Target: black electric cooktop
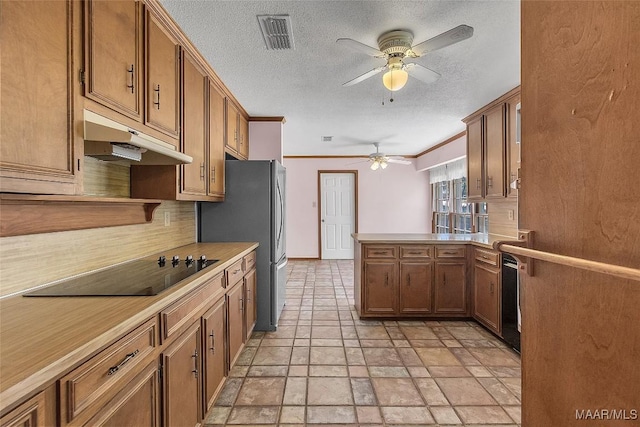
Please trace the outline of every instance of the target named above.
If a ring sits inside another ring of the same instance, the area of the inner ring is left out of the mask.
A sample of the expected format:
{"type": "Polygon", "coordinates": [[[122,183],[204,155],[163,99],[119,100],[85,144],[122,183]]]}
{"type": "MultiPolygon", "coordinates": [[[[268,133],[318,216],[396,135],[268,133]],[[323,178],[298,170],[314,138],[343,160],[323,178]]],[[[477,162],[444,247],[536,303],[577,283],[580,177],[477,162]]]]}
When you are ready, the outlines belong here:
{"type": "Polygon", "coordinates": [[[203,269],[215,264],[219,260],[210,260],[203,256],[198,259],[193,259],[190,255],[185,259],[181,260],[176,256],[170,259],[163,256],[157,260],[147,259],[135,260],[102,270],[71,278],[24,294],[25,297],[64,297],[87,296],[149,296],[156,295],[203,269]]]}

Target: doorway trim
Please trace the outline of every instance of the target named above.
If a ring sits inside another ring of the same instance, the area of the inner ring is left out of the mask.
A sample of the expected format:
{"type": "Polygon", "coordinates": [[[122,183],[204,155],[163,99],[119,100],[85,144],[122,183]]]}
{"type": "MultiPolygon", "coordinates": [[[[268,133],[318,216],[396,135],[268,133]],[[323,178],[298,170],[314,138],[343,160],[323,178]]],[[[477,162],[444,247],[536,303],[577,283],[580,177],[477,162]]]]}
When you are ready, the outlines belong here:
{"type": "Polygon", "coordinates": [[[358,170],[318,170],[317,179],[317,196],[318,204],[317,202],[318,212],[317,220],[318,242],[318,259],[322,261],[322,232],[321,227],[322,205],[322,195],[321,174],[339,174],[350,173],[354,175],[354,233],[358,233],[358,170]]]}

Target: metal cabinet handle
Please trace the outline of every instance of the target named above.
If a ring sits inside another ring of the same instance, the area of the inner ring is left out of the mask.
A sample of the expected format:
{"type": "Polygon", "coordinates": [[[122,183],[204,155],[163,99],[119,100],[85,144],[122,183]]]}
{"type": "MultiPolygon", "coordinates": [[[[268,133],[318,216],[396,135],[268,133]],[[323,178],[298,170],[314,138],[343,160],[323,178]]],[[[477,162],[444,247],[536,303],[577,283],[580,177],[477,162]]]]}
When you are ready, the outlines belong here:
{"type": "Polygon", "coordinates": [[[411,286],[410,273],[407,273],[407,286],[409,287],[411,286]]]}
{"type": "Polygon", "coordinates": [[[192,357],[194,360],[194,368],[192,371],[192,373],[194,373],[195,378],[198,378],[198,362],[197,360],[198,356],[198,352],[196,348],[192,357]]]}
{"type": "Polygon", "coordinates": [[[236,128],[234,131],[234,141],[237,142],[238,140],[238,131],[236,128]]]}
{"type": "Polygon", "coordinates": [[[406,252],[410,255],[419,255],[422,253],[418,251],[408,251],[410,252],[406,252]]]}
{"type": "Polygon", "coordinates": [[[200,176],[201,180],[204,180],[205,174],[205,165],[203,161],[200,166],[200,176]]]}
{"type": "Polygon", "coordinates": [[[388,273],[385,273],[385,286],[389,285],[388,284],[388,273]]]}
{"type": "Polygon", "coordinates": [[[251,299],[249,297],[250,293],[251,295],[251,290],[249,289],[247,289],[247,294],[246,301],[247,303],[251,301],[251,299]]]}
{"type": "Polygon", "coordinates": [[[480,188],[480,183],[481,179],[479,178],[477,178],[476,181],[476,189],[480,189],[481,187],[480,188]]]}
{"type": "Polygon", "coordinates": [[[443,273],[443,286],[446,286],[446,281],[447,283],[446,277],[446,273],[443,273]]]}
{"type": "Polygon", "coordinates": [[[490,285],[490,293],[493,294],[494,292],[494,285],[493,281],[490,285]]]}
{"type": "Polygon", "coordinates": [[[153,89],[156,94],[156,101],[153,102],[153,103],[159,111],[160,107],[160,86],[158,83],[154,89],[153,89]]]}
{"type": "Polygon", "coordinates": [[[493,181],[492,177],[488,177],[488,181],[487,183],[488,187],[492,187],[493,185],[493,181]]]}
{"type": "Polygon", "coordinates": [[[244,312],[244,301],[242,297],[243,296],[239,296],[240,306],[240,311],[244,312]]]}
{"type": "Polygon", "coordinates": [[[376,255],[385,255],[388,253],[385,251],[373,251],[372,253],[376,255]]]}
{"type": "Polygon", "coordinates": [[[216,169],[214,165],[211,170],[211,180],[214,184],[216,181],[216,172],[215,174],[216,169]]]}
{"type": "Polygon", "coordinates": [[[123,360],[117,365],[112,367],[108,369],[108,375],[111,375],[115,373],[119,370],[139,353],[140,352],[137,348],[134,352],[127,354],[123,360]]]}
{"type": "Polygon", "coordinates": [[[212,331],[209,335],[209,336],[211,339],[211,344],[210,349],[214,355],[215,353],[215,333],[212,329],[212,331]]]}
{"type": "Polygon", "coordinates": [[[127,71],[130,75],[131,79],[131,85],[127,84],[127,88],[129,88],[131,89],[131,93],[134,93],[134,81],[135,77],[134,70],[134,66],[135,65],[131,64],[131,69],[127,69],[127,71]]]}

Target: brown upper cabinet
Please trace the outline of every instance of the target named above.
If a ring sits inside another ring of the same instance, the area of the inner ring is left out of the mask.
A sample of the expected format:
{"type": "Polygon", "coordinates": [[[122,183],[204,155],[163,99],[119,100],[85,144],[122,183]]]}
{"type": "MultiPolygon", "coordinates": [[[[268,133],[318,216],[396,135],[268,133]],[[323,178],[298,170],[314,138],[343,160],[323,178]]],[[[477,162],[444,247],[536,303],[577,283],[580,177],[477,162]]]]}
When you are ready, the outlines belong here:
{"type": "Polygon", "coordinates": [[[0,175],[0,192],[6,192],[71,195],[81,193],[82,183],[79,172],[83,154],[82,137],[73,131],[77,113],[81,112],[76,103],[77,88],[80,84],[76,71],[79,66],[81,7],[79,1],[27,2],[2,2],[0,17],[1,45],[1,76],[0,175]],[[46,69],[46,79],[42,74],[46,69]]]}
{"type": "Polygon", "coordinates": [[[177,40],[161,22],[159,17],[150,10],[146,10],[145,42],[146,100],[145,121],[147,125],[160,131],[174,138],[178,138],[180,129],[179,111],[180,107],[180,47],[177,40]]]}
{"type": "Polygon", "coordinates": [[[504,197],[511,194],[508,189],[509,183],[508,175],[514,173],[510,157],[516,155],[513,148],[507,146],[515,136],[515,114],[510,114],[511,109],[515,111],[515,105],[520,101],[513,102],[519,95],[519,86],[463,120],[467,125],[467,153],[468,199],[473,201],[504,197]],[[512,139],[511,132],[512,128],[514,133],[512,139]]]}
{"type": "Polygon", "coordinates": [[[208,171],[206,159],[206,129],[205,100],[207,81],[203,70],[193,57],[185,52],[183,63],[183,98],[181,151],[193,158],[193,163],[181,165],[181,194],[185,195],[206,196],[207,191],[208,171]]]}
{"type": "Polygon", "coordinates": [[[506,100],[507,130],[507,192],[508,196],[517,196],[518,192],[517,185],[517,181],[519,177],[520,159],[520,144],[517,126],[519,119],[519,113],[520,95],[519,93],[506,100]]]}
{"type": "Polygon", "coordinates": [[[208,126],[209,128],[208,160],[209,182],[208,192],[210,196],[224,197],[225,189],[225,173],[224,169],[225,163],[225,97],[216,86],[210,82],[208,96],[209,118],[208,126]]]}
{"type": "Polygon", "coordinates": [[[248,158],[249,149],[248,128],[248,121],[239,111],[237,107],[228,98],[226,102],[227,126],[226,151],[237,158],[246,159],[248,158]]]}
{"type": "Polygon", "coordinates": [[[141,2],[134,0],[114,1],[90,0],[85,3],[85,54],[86,66],[85,96],[120,113],[137,120],[141,120],[143,87],[142,82],[143,74],[141,48],[142,33],[141,2]]]}

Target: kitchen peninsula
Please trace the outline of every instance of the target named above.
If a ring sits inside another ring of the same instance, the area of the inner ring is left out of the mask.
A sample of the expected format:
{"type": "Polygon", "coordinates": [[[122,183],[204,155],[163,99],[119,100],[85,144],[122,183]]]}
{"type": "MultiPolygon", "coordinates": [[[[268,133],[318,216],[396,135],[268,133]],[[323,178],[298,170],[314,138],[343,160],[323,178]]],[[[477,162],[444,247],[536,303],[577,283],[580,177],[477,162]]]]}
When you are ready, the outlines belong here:
{"type": "Polygon", "coordinates": [[[497,335],[501,337],[501,263],[500,254],[492,249],[493,242],[510,238],[484,234],[434,234],[354,233],[354,290],[355,308],[361,318],[427,318],[452,319],[475,318],[497,335]]]}

